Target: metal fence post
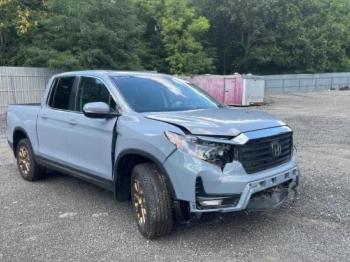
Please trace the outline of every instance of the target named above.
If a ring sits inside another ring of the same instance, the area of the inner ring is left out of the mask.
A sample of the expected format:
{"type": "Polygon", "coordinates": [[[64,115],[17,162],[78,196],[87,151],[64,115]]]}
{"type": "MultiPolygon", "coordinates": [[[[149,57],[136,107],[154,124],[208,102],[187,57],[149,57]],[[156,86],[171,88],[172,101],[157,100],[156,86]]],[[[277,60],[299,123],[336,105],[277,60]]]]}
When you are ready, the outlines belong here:
{"type": "Polygon", "coordinates": [[[14,102],[12,102],[16,104],[17,102],[17,98],[16,89],[14,83],[13,76],[10,76],[10,80],[12,93],[14,102]]]}
{"type": "Polygon", "coordinates": [[[316,76],[314,83],[314,90],[317,91],[318,91],[318,84],[317,86],[318,80],[317,82],[318,78],[316,76]]]}
{"type": "Polygon", "coordinates": [[[333,89],[334,77],[332,77],[331,80],[331,89],[330,87],[331,91],[333,89]]]}

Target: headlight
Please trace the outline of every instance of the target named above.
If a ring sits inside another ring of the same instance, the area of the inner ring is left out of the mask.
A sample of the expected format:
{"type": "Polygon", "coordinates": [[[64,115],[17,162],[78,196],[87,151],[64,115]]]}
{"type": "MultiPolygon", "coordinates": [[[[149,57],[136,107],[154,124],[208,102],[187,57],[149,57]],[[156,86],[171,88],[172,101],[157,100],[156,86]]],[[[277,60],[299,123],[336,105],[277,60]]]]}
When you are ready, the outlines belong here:
{"type": "Polygon", "coordinates": [[[177,149],[182,151],[202,160],[209,162],[223,168],[227,162],[231,162],[233,159],[233,148],[231,145],[220,143],[209,142],[190,135],[181,135],[170,131],[166,131],[165,134],[169,141],[175,145],[177,149]]]}

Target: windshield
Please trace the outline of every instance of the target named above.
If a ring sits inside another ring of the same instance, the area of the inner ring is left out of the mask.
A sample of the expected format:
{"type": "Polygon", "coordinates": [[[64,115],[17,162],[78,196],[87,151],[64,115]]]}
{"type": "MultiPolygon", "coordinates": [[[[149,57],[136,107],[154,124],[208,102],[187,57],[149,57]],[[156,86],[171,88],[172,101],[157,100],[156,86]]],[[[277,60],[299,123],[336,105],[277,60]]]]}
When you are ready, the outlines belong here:
{"type": "Polygon", "coordinates": [[[217,108],[219,105],[214,99],[210,97],[198,88],[188,84],[184,81],[170,76],[137,75],[133,76],[112,76],[121,94],[131,108],[137,112],[152,112],[175,111],[192,110],[196,109],[217,108]]]}

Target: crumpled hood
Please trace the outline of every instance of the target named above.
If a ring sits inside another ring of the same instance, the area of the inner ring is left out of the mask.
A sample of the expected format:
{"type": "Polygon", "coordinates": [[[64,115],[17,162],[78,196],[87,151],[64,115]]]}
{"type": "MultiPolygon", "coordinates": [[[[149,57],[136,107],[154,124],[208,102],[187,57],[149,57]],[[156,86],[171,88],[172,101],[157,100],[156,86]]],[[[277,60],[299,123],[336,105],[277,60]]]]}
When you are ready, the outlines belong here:
{"type": "Polygon", "coordinates": [[[266,113],[254,110],[231,108],[215,108],[213,109],[205,109],[185,111],[165,112],[159,112],[143,113],[146,118],[165,122],[183,127],[193,134],[198,135],[232,136],[236,136],[239,134],[244,132],[281,126],[285,125],[285,123],[266,113]]]}

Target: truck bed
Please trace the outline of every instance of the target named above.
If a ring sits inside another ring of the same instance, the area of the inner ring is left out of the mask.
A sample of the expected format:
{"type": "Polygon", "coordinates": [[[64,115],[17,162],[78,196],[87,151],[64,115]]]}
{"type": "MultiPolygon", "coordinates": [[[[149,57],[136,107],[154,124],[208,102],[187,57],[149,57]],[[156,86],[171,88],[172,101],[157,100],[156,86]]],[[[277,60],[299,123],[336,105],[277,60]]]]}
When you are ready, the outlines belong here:
{"type": "Polygon", "coordinates": [[[32,143],[34,147],[37,145],[36,126],[37,116],[41,109],[41,105],[37,103],[33,103],[29,104],[13,104],[8,106],[7,117],[7,129],[6,133],[7,139],[11,145],[13,141],[13,135],[16,130],[14,129],[20,129],[25,130],[32,143]]]}

